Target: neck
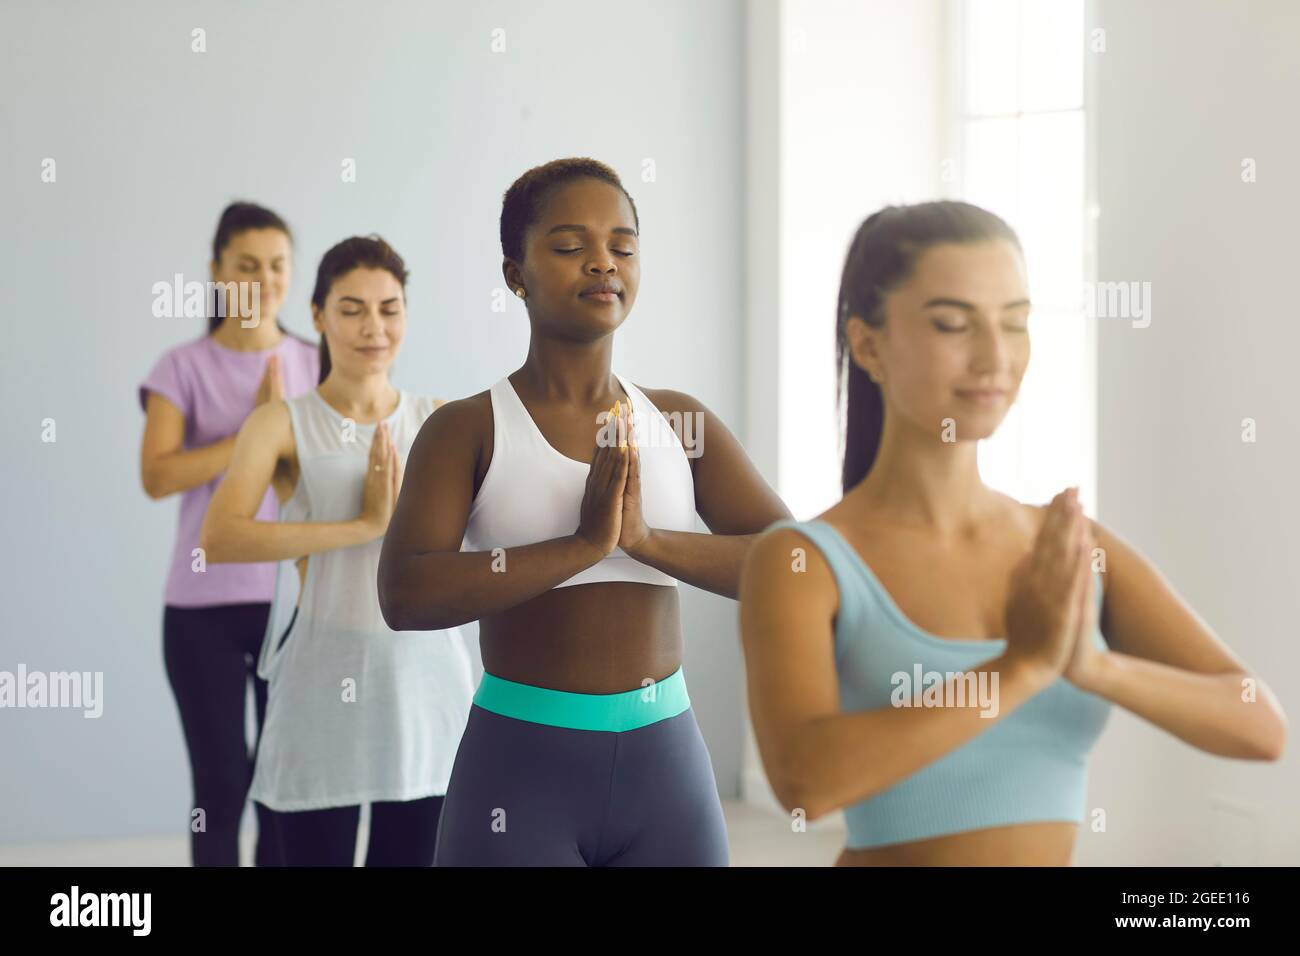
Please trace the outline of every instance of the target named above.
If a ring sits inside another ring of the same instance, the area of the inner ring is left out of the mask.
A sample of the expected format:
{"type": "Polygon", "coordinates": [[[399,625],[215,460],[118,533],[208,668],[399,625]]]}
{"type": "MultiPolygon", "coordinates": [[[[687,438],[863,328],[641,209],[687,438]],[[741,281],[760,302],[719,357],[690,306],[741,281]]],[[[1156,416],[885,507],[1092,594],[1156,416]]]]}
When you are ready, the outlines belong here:
{"type": "Polygon", "coordinates": [[[386,372],[354,376],[336,366],[318,387],[318,391],[327,402],[342,414],[360,423],[369,423],[386,417],[394,411],[399,399],[399,392],[388,379],[386,372]]]}
{"type": "Polygon", "coordinates": [[[571,403],[585,406],[612,404],[619,389],[611,372],[613,336],[607,335],[593,342],[583,343],[531,338],[526,362],[516,374],[531,391],[548,401],[571,403]]]}
{"type": "Polygon", "coordinates": [[[899,416],[887,414],[878,454],[868,476],[845,496],[898,524],[918,527],[944,535],[957,535],[970,529],[988,515],[995,494],[980,480],[977,459],[977,443],[973,441],[944,442],[938,434],[920,430],[908,424],[896,424],[899,416]]]}
{"type": "Polygon", "coordinates": [[[262,351],[273,347],[281,341],[283,334],[278,327],[278,320],[274,318],[260,320],[256,326],[248,328],[242,326],[240,317],[233,315],[227,315],[217,329],[213,331],[212,336],[218,343],[228,348],[239,351],[262,351]]]}

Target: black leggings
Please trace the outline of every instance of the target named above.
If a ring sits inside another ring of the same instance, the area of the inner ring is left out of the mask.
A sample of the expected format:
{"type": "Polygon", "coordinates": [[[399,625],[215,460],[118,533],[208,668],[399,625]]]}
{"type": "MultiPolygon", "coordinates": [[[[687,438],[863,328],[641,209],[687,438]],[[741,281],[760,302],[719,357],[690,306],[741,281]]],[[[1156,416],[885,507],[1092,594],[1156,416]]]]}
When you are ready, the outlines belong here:
{"type": "MultiPolygon", "coordinates": [[[[245,730],[247,684],[253,682],[259,737],[266,713],[267,683],[256,676],[256,664],[269,614],[269,603],[246,603],[197,608],[165,606],[163,620],[164,656],[168,678],[178,706],[191,764],[194,810],[203,810],[202,815],[192,813],[190,820],[192,861],[194,866],[239,866],[238,838],[240,822],[252,776],[254,757],[248,752],[245,730]]],[[[255,863],[259,866],[278,865],[278,852],[269,813],[259,805],[255,863]]]]}
{"type": "MultiPolygon", "coordinates": [[[[370,867],[393,866],[432,866],[443,795],[437,795],[409,801],[372,803],[365,866],[370,867]]],[[[258,804],[259,811],[273,813],[283,864],[291,866],[353,866],[360,813],[360,805],[292,812],[270,811],[258,804]]]]}

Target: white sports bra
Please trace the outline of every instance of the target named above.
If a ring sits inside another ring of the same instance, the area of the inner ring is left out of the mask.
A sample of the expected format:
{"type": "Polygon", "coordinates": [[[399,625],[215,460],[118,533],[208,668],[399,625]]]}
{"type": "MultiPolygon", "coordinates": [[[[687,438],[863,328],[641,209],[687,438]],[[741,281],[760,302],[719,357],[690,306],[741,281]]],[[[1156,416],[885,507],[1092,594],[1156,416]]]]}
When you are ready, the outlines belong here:
{"type": "MultiPolygon", "coordinates": [[[[490,465],[471,507],[465,535],[465,549],[475,551],[511,548],[567,536],[577,531],[590,464],[567,457],[552,447],[536,425],[507,376],[491,386],[494,444],[490,465]]],[[[679,436],[645,395],[636,386],[614,373],[633,405],[634,419],[633,435],[638,441],[643,518],[649,529],[695,531],[694,476],[679,436]]],[[[675,587],[678,580],[631,557],[617,547],[601,561],[556,585],[560,587],[599,582],[623,581],[675,587]]]]}

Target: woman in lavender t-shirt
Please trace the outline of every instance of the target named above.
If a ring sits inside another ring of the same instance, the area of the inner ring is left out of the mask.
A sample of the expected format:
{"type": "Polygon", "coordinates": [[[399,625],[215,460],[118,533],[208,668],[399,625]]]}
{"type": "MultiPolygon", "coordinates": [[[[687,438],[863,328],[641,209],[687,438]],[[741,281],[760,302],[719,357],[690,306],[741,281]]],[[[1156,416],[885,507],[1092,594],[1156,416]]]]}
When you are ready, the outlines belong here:
{"type": "MultiPolygon", "coordinates": [[[[272,211],[249,203],[233,203],[223,211],[213,243],[211,280],[222,283],[259,283],[256,324],[234,307],[210,319],[208,334],[165,352],[139,386],[139,400],[147,415],[141,454],[142,482],[151,499],[181,493],[179,519],[164,596],[163,639],[166,670],[179,710],[191,766],[194,799],[190,822],[193,865],[238,865],[238,830],[254,765],[245,740],[246,693],[250,679],[254,685],[258,734],[265,714],[267,685],[255,672],[275,586],[275,564],[207,564],[199,546],[199,531],[209,500],[228,465],[238,429],[256,405],[309,392],[319,381],[318,347],[288,333],[276,319],[290,279],[291,236],[287,224],[272,211]]],[[[273,865],[277,856],[268,818],[259,813],[256,864],[273,865]]],[[[257,517],[274,521],[277,504],[268,490],[257,517]]]]}

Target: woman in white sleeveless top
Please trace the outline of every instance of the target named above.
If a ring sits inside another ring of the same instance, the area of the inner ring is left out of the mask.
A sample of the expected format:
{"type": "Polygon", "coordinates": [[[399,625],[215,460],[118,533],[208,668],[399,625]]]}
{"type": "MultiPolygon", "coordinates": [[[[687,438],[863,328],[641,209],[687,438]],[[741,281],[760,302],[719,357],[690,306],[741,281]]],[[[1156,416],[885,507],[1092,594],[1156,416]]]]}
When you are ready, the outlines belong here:
{"type": "Polygon", "coordinates": [[[241,428],[228,474],[212,499],[200,540],[210,561],[281,561],[277,593],[258,669],[269,681],[269,699],[250,796],[271,811],[286,865],[352,865],[362,803],[372,807],[366,865],[431,865],[442,800],[474,690],[469,658],[459,629],[395,633],[381,618],[375,581],[383,536],[397,496],[402,466],[415,435],[440,401],[398,390],[387,379],[405,328],[404,262],[381,238],[349,238],[325,253],[311,301],[314,322],[322,337],[321,385],[300,397],[263,406],[241,428]],[[279,522],[259,522],[252,516],[268,485],[275,488],[281,505],[279,522]]]}

